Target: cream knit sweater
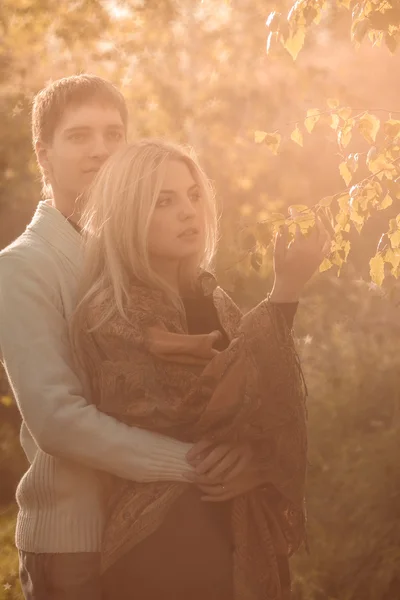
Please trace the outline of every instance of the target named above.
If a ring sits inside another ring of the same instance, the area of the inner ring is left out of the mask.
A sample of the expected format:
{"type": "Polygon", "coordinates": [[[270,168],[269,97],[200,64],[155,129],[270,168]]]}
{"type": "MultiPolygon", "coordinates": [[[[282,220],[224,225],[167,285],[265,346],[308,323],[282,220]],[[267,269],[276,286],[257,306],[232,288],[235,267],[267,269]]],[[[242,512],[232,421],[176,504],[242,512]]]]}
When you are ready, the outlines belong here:
{"type": "Polygon", "coordinates": [[[68,320],[74,308],[74,300],[81,261],[80,236],[62,215],[49,203],[41,201],[29,227],[16,241],[0,253],[0,358],[4,365],[22,416],[21,443],[30,464],[17,489],[19,511],[16,532],[16,545],[21,550],[38,553],[88,552],[100,550],[103,525],[103,511],[99,470],[133,481],[182,481],[185,472],[190,469],[185,456],[191,446],[148,431],[129,427],[100,412],[84,399],[82,385],[74,372],[68,336],[68,320]]]}

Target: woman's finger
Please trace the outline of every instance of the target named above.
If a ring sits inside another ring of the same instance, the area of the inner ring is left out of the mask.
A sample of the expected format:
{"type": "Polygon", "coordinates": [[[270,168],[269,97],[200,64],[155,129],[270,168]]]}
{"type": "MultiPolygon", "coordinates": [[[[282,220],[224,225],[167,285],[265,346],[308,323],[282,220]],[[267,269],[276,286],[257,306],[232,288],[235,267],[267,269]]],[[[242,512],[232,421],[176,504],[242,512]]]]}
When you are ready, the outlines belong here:
{"type": "Polygon", "coordinates": [[[213,449],[208,455],[196,468],[196,472],[200,475],[205,474],[224,458],[230,450],[230,446],[226,444],[222,444],[213,449]]]}
{"type": "Polygon", "coordinates": [[[249,464],[253,455],[250,453],[241,456],[230,472],[223,478],[224,483],[232,480],[236,477],[240,475],[249,464]]]}
{"type": "Polygon", "coordinates": [[[208,472],[208,476],[211,478],[221,478],[226,475],[229,471],[235,467],[240,458],[240,448],[234,448],[229,452],[227,453],[225,457],[208,472]]]}
{"type": "Polygon", "coordinates": [[[215,446],[215,442],[208,440],[203,440],[196,443],[192,447],[187,454],[186,457],[189,463],[197,460],[202,458],[202,454],[206,451],[215,446]]]}

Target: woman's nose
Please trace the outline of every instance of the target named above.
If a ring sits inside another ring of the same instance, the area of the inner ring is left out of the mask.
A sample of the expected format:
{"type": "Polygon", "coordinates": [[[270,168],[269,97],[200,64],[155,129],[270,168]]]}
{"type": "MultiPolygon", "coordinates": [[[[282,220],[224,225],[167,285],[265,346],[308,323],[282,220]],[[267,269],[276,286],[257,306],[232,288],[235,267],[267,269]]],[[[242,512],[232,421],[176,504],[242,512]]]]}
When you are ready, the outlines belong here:
{"type": "Polygon", "coordinates": [[[185,219],[190,218],[196,216],[196,209],[194,205],[190,199],[186,198],[184,199],[183,199],[180,205],[179,215],[181,219],[185,219]]]}

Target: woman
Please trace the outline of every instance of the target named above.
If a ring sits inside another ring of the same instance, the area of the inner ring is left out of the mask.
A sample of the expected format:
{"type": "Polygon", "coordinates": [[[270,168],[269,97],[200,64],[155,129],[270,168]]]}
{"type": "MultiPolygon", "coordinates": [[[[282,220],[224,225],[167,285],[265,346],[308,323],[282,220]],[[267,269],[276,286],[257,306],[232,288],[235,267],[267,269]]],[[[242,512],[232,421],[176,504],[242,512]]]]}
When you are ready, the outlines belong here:
{"type": "Polygon", "coordinates": [[[301,543],[304,536],[303,500],[306,458],[306,428],[302,383],[289,329],[300,290],[319,264],[329,241],[321,227],[307,239],[299,239],[287,253],[285,238],[281,235],[277,244],[276,267],[278,274],[271,297],[244,317],[207,271],[214,256],[217,233],[215,202],[208,181],[194,157],[184,149],[171,144],[146,140],[126,147],[107,162],[93,184],[82,219],[86,250],[79,302],[71,329],[78,359],[88,375],[94,398],[99,398],[99,409],[129,424],[159,431],[188,442],[209,439],[213,443],[235,443],[252,449],[252,466],[229,482],[220,471],[212,484],[198,487],[183,483],[133,483],[115,479],[105,482],[108,517],[103,546],[104,589],[106,598],[218,600],[275,600],[287,598],[290,591],[288,557],[301,543]]]}

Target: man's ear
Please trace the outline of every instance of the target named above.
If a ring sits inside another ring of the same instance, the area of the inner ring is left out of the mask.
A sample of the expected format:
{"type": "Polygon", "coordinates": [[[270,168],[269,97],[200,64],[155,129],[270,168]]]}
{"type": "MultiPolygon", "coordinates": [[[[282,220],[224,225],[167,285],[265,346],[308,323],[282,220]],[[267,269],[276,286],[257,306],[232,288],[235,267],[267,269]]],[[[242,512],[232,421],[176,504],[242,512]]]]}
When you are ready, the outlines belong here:
{"type": "Polygon", "coordinates": [[[35,142],[35,151],[38,162],[44,173],[47,174],[50,172],[51,168],[50,157],[49,158],[50,149],[47,145],[40,141],[35,142]]]}

